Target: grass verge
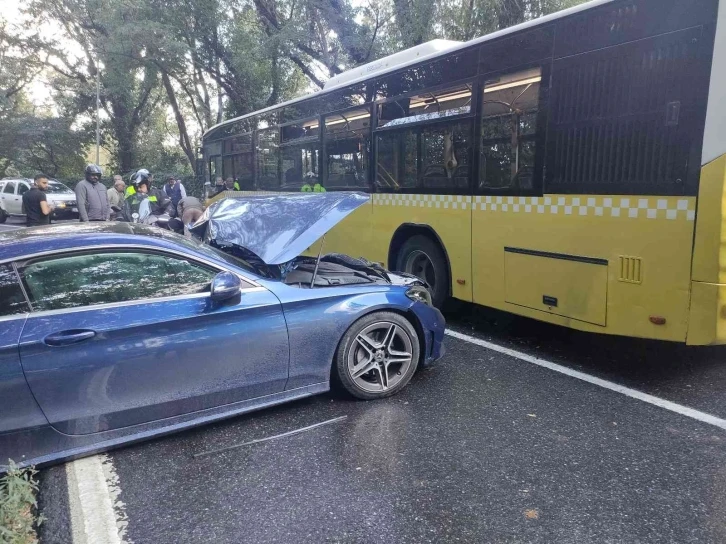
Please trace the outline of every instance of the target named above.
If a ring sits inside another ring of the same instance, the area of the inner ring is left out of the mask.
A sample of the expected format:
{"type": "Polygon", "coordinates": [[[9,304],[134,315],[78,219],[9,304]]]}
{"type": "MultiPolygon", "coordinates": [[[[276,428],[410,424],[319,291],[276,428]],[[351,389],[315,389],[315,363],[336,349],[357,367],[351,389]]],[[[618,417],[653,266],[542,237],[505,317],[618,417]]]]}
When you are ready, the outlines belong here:
{"type": "Polygon", "coordinates": [[[38,489],[38,484],[35,478],[37,471],[33,467],[19,468],[10,460],[7,473],[0,478],[0,544],[36,544],[38,540],[35,528],[42,522],[42,516],[36,516],[37,510],[37,503],[36,496],[38,489]]]}

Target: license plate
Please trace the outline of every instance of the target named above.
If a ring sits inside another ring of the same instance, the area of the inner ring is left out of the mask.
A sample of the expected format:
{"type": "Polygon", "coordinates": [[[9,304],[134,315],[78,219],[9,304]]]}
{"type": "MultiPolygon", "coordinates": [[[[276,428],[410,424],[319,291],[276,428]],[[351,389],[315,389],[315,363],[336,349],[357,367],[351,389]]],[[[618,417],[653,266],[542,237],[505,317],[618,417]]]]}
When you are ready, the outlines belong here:
{"type": "Polygon", "coordinates": [[[58,209],[59,208],[65,208],[65,203],[61,203],[63,202],[57,204],[58,209]]]}

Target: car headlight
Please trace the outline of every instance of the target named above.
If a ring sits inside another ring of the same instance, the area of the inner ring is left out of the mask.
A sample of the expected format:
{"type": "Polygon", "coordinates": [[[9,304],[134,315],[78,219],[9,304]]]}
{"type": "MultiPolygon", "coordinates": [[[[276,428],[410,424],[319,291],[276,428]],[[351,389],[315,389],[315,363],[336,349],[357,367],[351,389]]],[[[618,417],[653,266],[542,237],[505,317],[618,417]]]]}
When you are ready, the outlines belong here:
{"type": "Polygon", "coordinates": [[[418,286],[413,286],[408,289],[405,294],[410,299],[417,302],[421,302],[429,306],[433,306],[432,302],[432,298],[430,292],[425,287],[416,285],[418,286]]]}

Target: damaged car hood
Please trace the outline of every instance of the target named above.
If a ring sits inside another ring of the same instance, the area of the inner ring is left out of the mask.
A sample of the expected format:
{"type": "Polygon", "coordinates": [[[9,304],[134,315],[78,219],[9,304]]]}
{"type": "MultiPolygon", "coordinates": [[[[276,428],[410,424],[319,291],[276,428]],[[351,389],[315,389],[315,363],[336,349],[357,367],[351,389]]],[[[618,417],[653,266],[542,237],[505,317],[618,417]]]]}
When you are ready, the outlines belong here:
{"type": "Polygon", "coordinates": [[[222,247],[236,246],[250,251],[267,265],[278,265],[290,261],[302,253],[343,219],[369,200],[369,196],[362,193],[344,192],[318,193],[282,194],[228,198],[213,203],[192,227],[191,231],[204,241],[222,247]]]}

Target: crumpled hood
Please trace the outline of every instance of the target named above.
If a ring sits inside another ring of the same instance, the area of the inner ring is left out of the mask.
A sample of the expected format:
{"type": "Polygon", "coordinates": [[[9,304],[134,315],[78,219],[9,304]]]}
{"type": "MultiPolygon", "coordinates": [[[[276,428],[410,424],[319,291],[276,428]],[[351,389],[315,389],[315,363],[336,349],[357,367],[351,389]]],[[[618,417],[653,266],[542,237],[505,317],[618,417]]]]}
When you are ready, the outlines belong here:
{"type": "Polygon", "coordinates": [[[218,246],[237,246],[252,252],[266,264],[277,265],[285,263],[297,257],[349,214],[369,200],[369,196],[362,193],[344,192],[319,193],[281,194],[227,198],[213,203],[192,227],[191,231],[205,242],[212,242],[218,246]]]}

